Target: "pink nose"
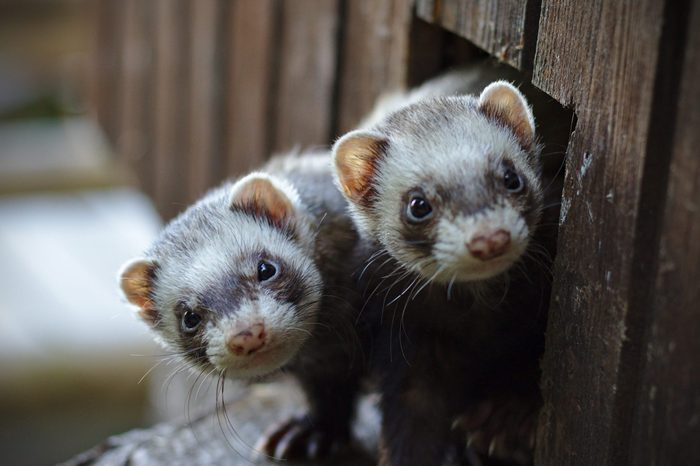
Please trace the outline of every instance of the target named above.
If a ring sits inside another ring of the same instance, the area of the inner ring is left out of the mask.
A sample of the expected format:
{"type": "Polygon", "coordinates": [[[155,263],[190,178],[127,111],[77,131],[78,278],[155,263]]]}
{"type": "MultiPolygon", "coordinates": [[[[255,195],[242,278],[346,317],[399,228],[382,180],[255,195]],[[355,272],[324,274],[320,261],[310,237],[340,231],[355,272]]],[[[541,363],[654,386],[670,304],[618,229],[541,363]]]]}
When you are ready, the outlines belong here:
{"type": "Polygon", "coordinates": [[[231,352],[237,355],[251,355],[257,351],[265,345],[267,337],[263,323],[257,323],[244,330],[234,334],[231,332],[226,338],[226,345],[231,352]]]}
{"type": "Polygon", "coordinates": [[[502,255],[506,252],[510,244],[510,232],[500,229],[485,235],[479,235],[472,238],[467,244],[467,248],[474,257],[483,261],[489,260],[502,255]]]}

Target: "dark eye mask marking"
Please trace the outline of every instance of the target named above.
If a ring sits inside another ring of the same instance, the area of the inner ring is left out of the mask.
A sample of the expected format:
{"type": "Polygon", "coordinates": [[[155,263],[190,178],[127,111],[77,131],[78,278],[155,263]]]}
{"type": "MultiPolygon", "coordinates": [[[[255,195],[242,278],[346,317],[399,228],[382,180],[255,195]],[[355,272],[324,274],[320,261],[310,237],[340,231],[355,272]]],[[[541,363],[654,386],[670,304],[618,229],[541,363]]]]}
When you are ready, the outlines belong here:
{"type": "Polygon", "coordinates": [[[403,195],[400,208],[400,216],[402,223],[402,227],[399,233],[404,242],[406,247],[411,250],[416,254],[426,257],[430,255],[435,243],[435,236],[434,228],[437,223],[436,220],[439,214],[439,206],[434,199],[430,199],[421,189],[417,187],[409,190],[403,195]],[[423,200],[427,205],[420,204],[420,212],[425,214],[422,218],[418,218],[410,211],[416,200],[423,200]]]}

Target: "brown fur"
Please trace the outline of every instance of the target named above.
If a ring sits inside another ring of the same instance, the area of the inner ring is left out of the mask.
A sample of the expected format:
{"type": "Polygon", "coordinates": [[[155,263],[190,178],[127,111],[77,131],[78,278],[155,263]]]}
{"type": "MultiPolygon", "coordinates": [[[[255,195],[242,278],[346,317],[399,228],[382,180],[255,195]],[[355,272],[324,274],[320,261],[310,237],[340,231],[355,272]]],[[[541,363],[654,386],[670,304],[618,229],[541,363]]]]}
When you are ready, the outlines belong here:
{"type": "Polygon", "coordinates": [[[294,213],[294,208],[288,198],[279,192],[275,187],[268,179],[260,178],[255,178],[250,180],[235,193],[232,202],[232,208],[240,208],[268,218],[272,222],[276,224],[281,224],[294,213]]]}
{"type": "Polygon", "coordinates": [[[336,167],[342,188],[347,195],[357,202],[365,202],[369,196],[376,169],[377,160],[385,153],[388,141],[381,139],[364,136],[349,139],[337,148],[336,167]]]}
{"type": "Polygon", "coordinates": [[[139,308],[139,316],[145,321],[151,325],[155,325],[158,319],[158,313],[151,298],[154,272],[156,267],[154,263],[146,260],[140,260],[130,264],[122,273],[120,279],[122,289],[128,301],[139,308]]]}

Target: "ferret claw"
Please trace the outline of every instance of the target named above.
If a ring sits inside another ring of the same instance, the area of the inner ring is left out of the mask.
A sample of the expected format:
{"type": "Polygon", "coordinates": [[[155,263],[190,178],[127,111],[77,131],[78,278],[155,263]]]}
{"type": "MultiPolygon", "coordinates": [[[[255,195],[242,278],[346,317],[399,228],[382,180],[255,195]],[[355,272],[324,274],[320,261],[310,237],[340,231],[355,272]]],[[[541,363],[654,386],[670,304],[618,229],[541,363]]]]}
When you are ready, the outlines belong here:
{"type": "Polygon", "coordinates": [[[335,441],[330,434],[317,430],[307,416],[297,416],[273,426],[261,436],[256,445],[256,450],[271,459],[279,461],[290,461],[318,459],[328,454],[335,441]]]}
{"type": "Polygon", "coordinates": [[[452,425],[453,430],[461,430],[465,432],[467,449],[500,461],[507,461],[517,464],[531,464],[534,447],[537,406],[526,403],[521,403],[517,400],[507,400],[498,404],[488,401],[477,404],[454,421],[452,425]]]}
{"type": "Polygon", "coordinates": [[[496,449],[496,438],[492,439],[489,445],[488,452],[488,456],[493,456],[494,453],[496,449]]]}

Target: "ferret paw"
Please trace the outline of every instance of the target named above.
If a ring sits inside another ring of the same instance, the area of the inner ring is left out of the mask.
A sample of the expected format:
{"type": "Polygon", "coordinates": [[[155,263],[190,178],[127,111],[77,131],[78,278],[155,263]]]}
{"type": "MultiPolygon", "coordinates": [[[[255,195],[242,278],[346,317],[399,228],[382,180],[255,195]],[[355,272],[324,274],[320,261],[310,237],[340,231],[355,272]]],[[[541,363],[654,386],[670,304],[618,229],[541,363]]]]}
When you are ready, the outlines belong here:
{"type": "Polygon", "coordinates": [[[539,411],[539,404],[517,399],[513,399],[503,402],[498,402],[491,400],[479,403],[455,420],[453,428],[466,432],[466,439],[467,447],[479,453],[499,460],[506,461],[521,465],[532,464],[537,418],[539,411]]]}
{"type": "Polygon", "coordinates": [[[305,416],[295,416],[278,424],[272,426],[261,436],[255,448],[260,454],[277,461],[298,461],[319,459],[327,456],[343,443],[331,433],[317,428],[309,417],[305,416]]]}

